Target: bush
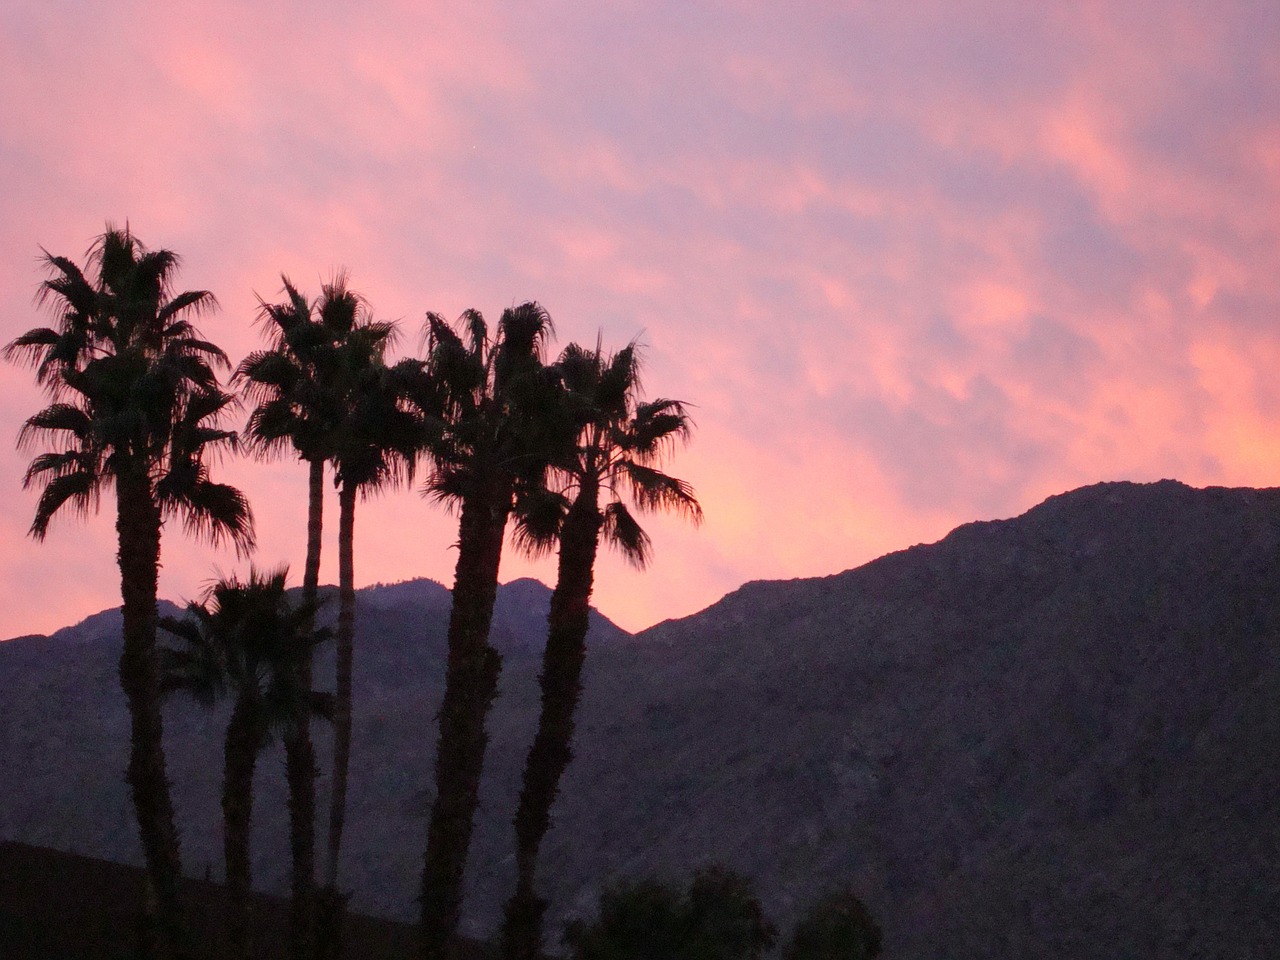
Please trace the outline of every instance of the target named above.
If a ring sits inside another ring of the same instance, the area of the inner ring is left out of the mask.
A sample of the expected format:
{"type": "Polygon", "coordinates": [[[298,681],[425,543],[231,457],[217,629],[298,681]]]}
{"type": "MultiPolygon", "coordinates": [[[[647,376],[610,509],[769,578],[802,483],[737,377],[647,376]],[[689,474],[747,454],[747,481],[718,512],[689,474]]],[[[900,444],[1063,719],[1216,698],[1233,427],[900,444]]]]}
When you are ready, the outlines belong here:
{"type": "Polygon", "coordinates": [[[881,930],[863,904],[851,891],[840,891],[829,895],[812,907],[798,923],[783,953],[783,960],[870,960],[881,954],[882,944],[881,930]]]}
{"type": "Polygon", "coordinates": [[[717,866],[710,866],[695,873],[684,903],[684,925],[687,944],[681,955],[692,960],[755,960],[776,941],[776,928],[764,918],[762,907],[749,879],[733,871],[717,866]]]}
{"type": "Polygon", "coordinates": [[[653,878],[608,887],[600,896],[599,918],[591,923],[576,920],[566,926],[564,940],[573,960],[756,960],[776,939],[774,928],[763,916],[762,908],[748,879],[728,869],[712,866],[697,871],[685,895],[653,878]]]}
{"type": "Polygon", "coordinates": [[[589,924],[577,919],[566,926],[563,940],[575,960],[667,960],[677,954],[680,941],[680,902],[675,891],[655,879],[648,878],[634,882],[625,882],[605,889],[600,896],[599,919],[589,924]]]}

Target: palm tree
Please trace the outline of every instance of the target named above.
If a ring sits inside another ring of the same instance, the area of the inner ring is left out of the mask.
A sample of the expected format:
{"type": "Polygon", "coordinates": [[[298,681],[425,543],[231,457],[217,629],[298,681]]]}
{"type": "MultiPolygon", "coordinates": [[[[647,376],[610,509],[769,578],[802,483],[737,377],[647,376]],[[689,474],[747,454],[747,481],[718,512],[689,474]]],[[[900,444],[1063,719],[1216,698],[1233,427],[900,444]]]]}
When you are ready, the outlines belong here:
{"type": "Polygon", "coordinates": [[[119,673],[131,715],[131,744],[127,775],[139,825],[148,878],[149,950],[163,957],[175,954],[182,927],[178,891],[180,851],[165,768],[156,639],[156,602],[162,526],[166,517],[179,516],[188,532],[232,543],[242,552],[253,546],[250,505],[237,489],[210,480],[205,458],[235,445],[235,433],[219,426],[234,398],[221,390],[214,368],[228,365],[223,351],[201,338],[191,319],[211,310],[216,302],[208,291],[171,292],[179,258],[169,250],[148,250],[128,231],[108,227],[88,251],[89,276],[71,260],[44,253],[50,276],[40,287],[39,302],[55,312],[55,325],[29,331],[6,346],[5,357],[31,364],[52,402],[25,422],[18,441],[25,449],[47,439],[55,448],[32,459],[23,484],[42,490],[30,532],[39,541],[47,535],[51,521],[64,507],[79,515],[95,511],[104,492],[114,487],[123,620],[123,642],[119,673]]]}
{"type": "Polygon", "coordinates": [[[426,370],[444,426],[429,450],[432,466],[427,493],[459,511],[458,555],[449,627],[445,693],[439,715],[440,729],[435,769],[436,793],[429,824],[421,893],[420,948],[423,958],[443,958],[451,951],[461,903],[462,885],[486,744],[485,719],[495,694],[501,660],[488,641],[506,524],[514,509],[533,500],[544,486],[549,450],[555,443],[556,381],[542,361],[543,346],[552,331],[550,316],[534,302],[505,310],[493,339],[479,311],[465,312],[456,331],[436,315],[428,315],[426,370]]]}
{"type": "MultiPolygon", "coordinates": [[[[325,463],[333,456],[334,437],[344,404],[337,388],[340,347],[356,325],[358,302],[346,288],[346,276],[339,272],[313,305],[283,276],[285,301],[273,305],[260,300],[259,320],[269,333],[271,348],[252,353],[241,362],[234,375],[247,399],[255,404],[244,435],[253,452],[267,459],[291,449],[308,465],[308,511],[306,555],[302,588],[304,605],[316,605],[321,557],[325,463]]],[[[315,757],[308,717],[304,712],[286,734],[285,741],[291,830],[292,878],[290,938],[293,960],[310,960],[315,950],[315,757]]],[[[313,665],[310,656],[300,659],[298,683],[306,690],[313,685],[313,665]]]]}
{"type": "MultiPolygon", "coordinates": [[[[611,357],[570,344],[557,362],[577,428],[576,448],[555,466],[564,483],[567,508],[559,526],[558,577],[551,601],[541,676],[541,712],[537,733],[527,758],[515,824],[517,847],[517,887],[505,910],[503,941],[507,960],[536,960],[540,955],[544,901],[535,894],[536,855],[550,824],[550,813],[562,775],[572,758],[571,745],[588,629],[594,565],[601,536],[639,569],[646,565],[652,552],[649,539],[623,501],[624,494],[641,510],[672,510],[700,523],[701,509],[688,484],[656,469],[673,444],[688,440],[692,425],[682,403],[673,400],[637,401],[640,385],[637,349],[632,343],[611,357]]],[[[548,543],[526,527],[521,542],[536,551],[548,543]]]]}
{"type": "Polygon", "coordinates": [[[225,870],[230,910],[228,930],[233,956],[248,959],[252,954],[250,827],[253,803],[253,777],[258,756],[276,730],[288,734],[303,716],[332,714],[332,698],[301,685],[299,665],[310,658],[314,646],[327,638],[328,630],[314,631],[315,600],[294,605],[285,593],[286,569],[264,574],[251,569],[248,580],[224,579],[212,584],[201,602],[188,603],[186,619],[164,617],[159,625],[182,642],[182,646],[161,648],[164,691],[183,690],[208,707],[229,694],[235,701],[225,737],[223,797],[225,870]]]}
{"type": "Polygon", "coordinates": [[[339,346],[337,381],[331,384],[341,401],[341,413],[332,435],[332,457],[339,500],[339,602],[335,678],[334,763],[330,811],[326,873],[327,898],[332,909],[341,904],[337,892],[339,857],[344,826],[350,751],[355,598],[354,577],[354,529],[356,496],[371,496],[413,474],[416,459],[425,439],[424,415],[410,397],[422,394],[422,362],[408,358],[388,367],[384,354],[394,338],[395,325],[369,320],[362,301],[348,293],[349,302],[361,318],[339,346]]]}
{"type": "MultiPolygon", "coordinates": [[[[267,457],[291,448],[309,465],[308,543],[303,597],[314,598],[319,584],[324,468],[331,460],[339,493],[339,602],[335,688],[334,759],[325,878],[325,910],[330,914],[341,908],[336,886],[345,813],[351,730],[351,680],[354,633],[354,519],[357,494],[370,494],[411,471],[422,440],[422,418],[407,397],[411,386],[420,391],[421,362],[409,359],[388,367],[384,358],[395,337],[395,324],[373,320],[366,300],[349,288],[346,273],[340,272],[323,289],[314,306],[284,277],[285,302],[262,305],[260,317],[272,332],[272,349],[252,353],[235,373],[255,405],[246,431],[250,444],[267,457]]],[[[312,954],[315,936],[314,889],[314,756],[304,718],[286,742],[294,850],[293,951],[298,960],[312,954]]],[[[311,662],[301,661],[302,678],[309,686],[311,662]]],[[[327,923],[337,924],[337,916],[326,916],[327,923]]]]}

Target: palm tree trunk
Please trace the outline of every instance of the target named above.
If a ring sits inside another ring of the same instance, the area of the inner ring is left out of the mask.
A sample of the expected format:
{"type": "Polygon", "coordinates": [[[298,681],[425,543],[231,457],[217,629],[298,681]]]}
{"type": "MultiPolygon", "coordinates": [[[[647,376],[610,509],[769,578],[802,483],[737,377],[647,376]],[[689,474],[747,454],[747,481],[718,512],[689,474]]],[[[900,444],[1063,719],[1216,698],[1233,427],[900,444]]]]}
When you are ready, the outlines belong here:
{"type": "Polygon", "coordinates": [[[595,487],[584,485],[570,510],[561,533],[557,584],[552,596],[548,620],[548,634],[541,675],[541,711],[538,730],[527,758],[517,812],[515,816],[517,881],[515,892],[506,906],[503,931],[503,949],[506,960],[537,960],[541,956],[543,916],[547,903],[535,893],[535,873],[539,847],[551,823],[550,814],[562,776],[572,758],[572,740],[586,646],[594,568],[601,522],[595,487]]]}
{"type": "Polygon", "coordinates": [[[224,849],[228,911],[227,930],[231,956],[240,960],[250,960],[253,952],[250,841],[253,778],[258,744],[252,706],[243,698],[237,701],[226,733],[222,806],[224,821],[224,849]]]}
{"type": "Polygon", "coordinates": [[[426,960],[443,960],[452,954],[461,905],[463,878],[479,791],[479,785],[487,739],[484,722],[496,692],[501,663],[500,655],[488,643],[506,523],[510,508],[510,489],[507,485],[464,501],[460,521],[459,549],[448,637],[446,687],[439,716],[440,729],[436,761],[436,796],[431,813],[422,879],[420,930],[420,955],[426,960]]]}
{"type": "MultiPolygon", "coordinates": [[[[304,709],[295,720],[293,728],[285,740],[286,770],[289,792],[290,836],[292,866],[290,920],[290,947],[293,960],[312,960],[315,949],[315,754],[310,732],[310,712],[304,709]]],[[[313,607],[318,594],[323,508],[324,459],[317,458],[309,463],[309,484],[307,546],[302,589],[304,606],[313,607]]],[[[308,691],[313,688],[312,654],[308,653],[299,666],[298,676],[300,688],[308,691]]],[[[314,622],[302,625],[308,634],[314,627],[314,622]]]]}
{"type": "Polygon", "coordinates": [[[326,884],[332,894],[336,890],[339,856],[344,825],[351,739],[353,641],[354,631],[354,577],[353,550],[356,485],[345,482],[339,491],[339,607],[336,644],[333,780],[330,811],[326,884]]]}
{"type": "Polygon", "coordinates": [[[161,517],[148,476],[122,471],[117,480],[117,514],[118,562],[121,574],[123,645],[118,674],[128,703],[131,722],[130,757],[127,772],[146,864],[149,898],[148,912],[154,911],[144,950],[163,960],[177,955],[183,931],[178,885],[181,870],[179,846],[165,764],[158,657],[156,645],[158,581],[161,517]]]}
{"type": "Polygon", "coordinates": [[[324,491],[324,477],[325,461],[320,457],[309,462],[307,547],[302,588],[302,599],[304,604],[314,604],[317,600],[321,559],[324,491]]]}

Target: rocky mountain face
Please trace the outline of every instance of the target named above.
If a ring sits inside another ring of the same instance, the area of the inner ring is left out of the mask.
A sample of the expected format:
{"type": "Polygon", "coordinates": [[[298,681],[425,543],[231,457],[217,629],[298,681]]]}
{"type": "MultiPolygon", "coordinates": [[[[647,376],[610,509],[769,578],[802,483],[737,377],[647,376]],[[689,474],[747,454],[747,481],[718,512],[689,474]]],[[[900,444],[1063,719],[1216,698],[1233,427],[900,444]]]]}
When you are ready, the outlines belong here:
{"type": "MultiPolygon", "coordinates": [[[[1102,484],[1054,497],[1017,519],[966,525],[936,544],[911,548],[833,577],[746,585],[703,612],[630,637],[601,621],[590,649],[579,734],[541,872],[555,920],[591,909],[601,881],[648,871],[675,878],[710,860],[753,874],[771,916],[783,926],[827,888],[853,885],[885,927],[887,955],[901,958],[1068,957],[1271,957],[1280,931],[1280,490],[1196,490],[1167,480],[1157,484],[1102,484]]],[[[125,715],[115,676],[116,641],[84,631],[0,643],[0,837],[136,861],[136,845],[123,786],[125,715]]],[[[418,582],[362,591],[357,652],[355,739],[345,876],[358,909],[412,918],[429,800],[448,596],[440,585],[418,582]]],[[[510,817],[537,711],[536,679],[547,588],[526,583],[509,595],[507,619],[493,634],[506,655],[468,884],[467,932],[492,932],[513,877],[510,817]]],[[[189,871],[218,875],[219,718],[177,701],[168,708],[171,766],[189,871]]],[[[255,840],[259,881],[282,890],[287,876],[282,764],[274,753],[261,770],[255,840]]]]}

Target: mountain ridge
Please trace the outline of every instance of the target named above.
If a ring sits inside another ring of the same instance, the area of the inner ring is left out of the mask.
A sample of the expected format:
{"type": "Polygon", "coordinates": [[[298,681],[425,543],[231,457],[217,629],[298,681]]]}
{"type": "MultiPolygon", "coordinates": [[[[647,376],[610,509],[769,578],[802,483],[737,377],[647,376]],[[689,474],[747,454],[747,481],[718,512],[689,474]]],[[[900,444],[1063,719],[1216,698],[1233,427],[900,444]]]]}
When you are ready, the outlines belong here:
{"type": "MultiPolygon", "coordinates": [[[[699,613],[653,625],[625,642],[594,644],[587,661],[579,733],[541,868],[552,924],[591,910],[602,881],[652,871],[675,879],[711,859],[754,875],[769,914],[783,926],[830,885],[854,885],[886,929],[886,950],[909,960],[1003,956],[1262,957],[1280,934],[1280,769],[1272,747],[1280,735],[1280,489],[1198,488],[1164,482],[1097,484],[1051,498],[1013,519],[964,524],[934,544],[917,545],[828,577],[746,583],[699,613]]],[[[357,910],[411,917],[430,793],[430,761],[443,652],[443,624],[366,605],[357,648],[356,750],[346,866],[357,910]]],[[[0,671],[15,694],[0,703],[0,770],[21,787],[0,808],[0,836],[128,858],[133,841],[113,743],[123,722],[109,657],[16,663],[0,644],[0,671]]],[[[492,933],[512,878],[510,818],[537,709],[538,658],[518,637],[508,646],[482,790],[464,926],[472,936],[492,933]]],[[[218,863],[216,781],[219,718],[175,702],[165,710],[188,870],[218,863]]],[[[264,765],[255,870],[265,888],[284,886],[283,781],[276,757],[264,765]]]]}
{"type": "MultiPolygon", "coordinates": [[[[515,632],[526,646],[531,645],[537,621],[544,621],[552,589],[535,578],[521,577],[500,585],[495,610],[496,639],[511,642],[515,632]]],[[[408,607],[427,612],[449,614],[451,590],[434,579],[420,577],[391,583],[378,582],[355,590],[357,603],[383,611],[408,607]]],[[[121,607],[117,605],[88,615],[76,623],[45,634],[28,634],[4,639],[0,642],[51,640],[74,643],[92,643],[112,637],[122,629],[121,607]]],[[[615,624],[592,606],[590,639],[594,642],[614,641],[632,635],[615,624]]],[[[168,599],[159,599],[158,616],[183,618],[187,607],[168,599]]],[[[321,584],[319,589],[321,596],[330,598],[326,605],[330,616],[335,614],[338,587],[333,584],[321,584]]],[[[300,587],[289,588],[290,594],[297,594],[300,587]]]]}

